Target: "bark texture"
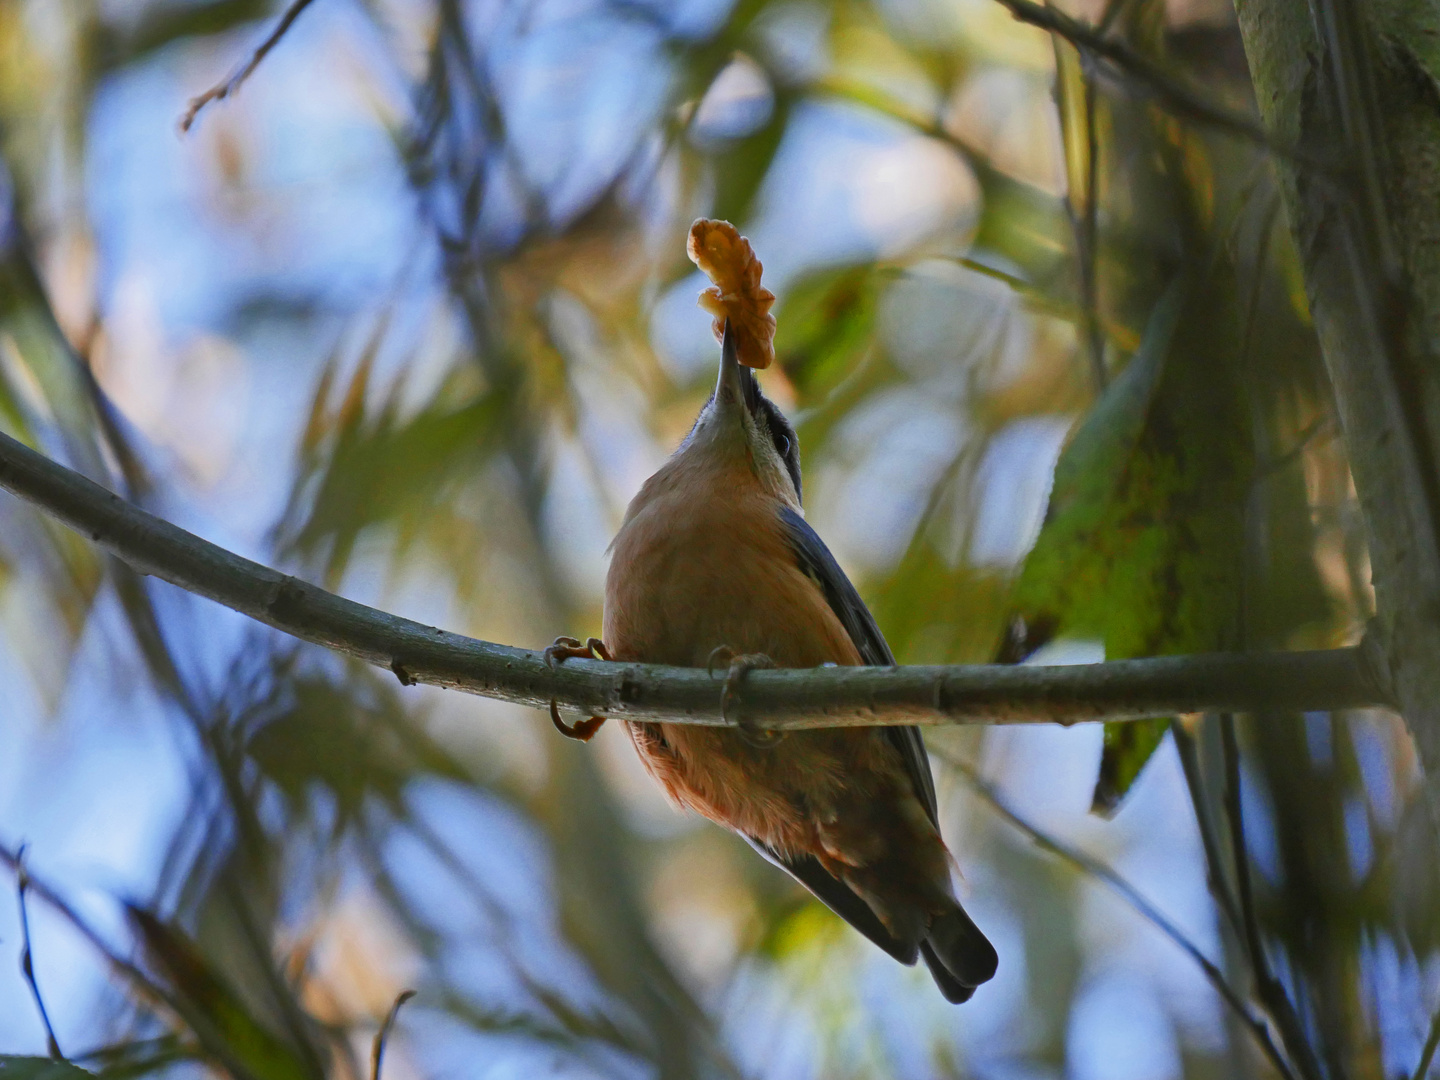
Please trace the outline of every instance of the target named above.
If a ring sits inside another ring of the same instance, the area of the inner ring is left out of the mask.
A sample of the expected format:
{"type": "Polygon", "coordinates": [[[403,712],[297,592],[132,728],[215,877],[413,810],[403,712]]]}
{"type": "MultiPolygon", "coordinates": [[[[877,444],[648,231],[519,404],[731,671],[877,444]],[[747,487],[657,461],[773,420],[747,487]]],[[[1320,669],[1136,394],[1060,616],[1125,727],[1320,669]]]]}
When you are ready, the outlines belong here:
{"type": "Polygon", "coordinates": [[[1302,260],[1308,299],[1332,381],[1369,540],[1377,607],[1376,631],[1401,706],[1429,777],[1440,777],[1440,413],[1440,82],[1440,11],[1431,0],[1237,0],[1238,15],[1262,117],[1275,140],[1301,149],[1298,159],[1277,160],[1285,205],[1302,260]]]}

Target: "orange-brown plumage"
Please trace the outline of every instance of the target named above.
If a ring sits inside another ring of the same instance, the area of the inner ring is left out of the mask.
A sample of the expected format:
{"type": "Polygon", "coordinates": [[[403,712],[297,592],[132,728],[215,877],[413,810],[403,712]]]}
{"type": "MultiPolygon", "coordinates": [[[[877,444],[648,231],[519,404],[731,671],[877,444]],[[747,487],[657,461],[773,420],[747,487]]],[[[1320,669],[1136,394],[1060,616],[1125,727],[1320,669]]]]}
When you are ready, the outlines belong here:
{"type": "MultiPolygon", "coordinates": [[[[634,498],[615,540],[606,589],[603,638],[616,660],[704,667],[717,649],[764,655],[782,667],[888,662],[888,650],[874,630],[884,660],[863,654],[852,616],[847,626],[835,590],[854,590],[799,514],[799,479],[793,432],[736,360],[734,343],[727,334],[720,381],[688,440],[634,498]],[[805,561],[796,542],[817,546],[829,568],[805,561]]],[[[874,727],[793,732],[769,745],[738,730],[663,723],[629,723],[630,734],[647,768],[676,802],[744,835],[895,956],[912,963],[919,948],[936,972],[936,954],[953,958],[935,977],[951,1000],[963,1000],[994,971],[994,951],[960,909],[951,892],[948,854],[938,832],[923,745],[874,727]]]]}

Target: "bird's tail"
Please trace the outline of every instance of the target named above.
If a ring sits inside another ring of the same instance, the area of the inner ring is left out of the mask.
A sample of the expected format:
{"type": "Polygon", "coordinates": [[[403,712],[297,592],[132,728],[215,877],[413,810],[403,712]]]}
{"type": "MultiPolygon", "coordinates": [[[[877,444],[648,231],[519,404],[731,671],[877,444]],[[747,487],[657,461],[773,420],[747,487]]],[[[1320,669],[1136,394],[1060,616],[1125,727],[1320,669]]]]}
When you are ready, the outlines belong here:
{"type": "Polygon", "coordinates": [[[920,944],[920,951],[938,987],[947,1000],[956,1003],[966,1001],[973,995],[975,988],[992,978],[997,968],[998,958],[995,949],[957,902],[952,909],[932,919],[927,938],[920,944]]]}

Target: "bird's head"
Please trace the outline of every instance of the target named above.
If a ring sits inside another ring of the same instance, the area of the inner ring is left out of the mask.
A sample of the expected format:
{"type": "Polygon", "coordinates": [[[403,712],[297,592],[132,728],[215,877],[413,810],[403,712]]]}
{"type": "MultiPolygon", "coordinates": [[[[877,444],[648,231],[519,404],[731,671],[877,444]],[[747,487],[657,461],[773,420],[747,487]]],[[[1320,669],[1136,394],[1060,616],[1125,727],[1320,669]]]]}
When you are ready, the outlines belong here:
{"type": "Polygon", "coordinates": [[[758,480],[769,492],[799,508],[801,501],[801,479],[798,440],[795,431],[778,407],[763,395],[753,371],[738,361],[735,336],[727,319],[724,329],[718,378],[714,392],[702,410],[682,450],[686,455],[722,458],[747,458],[758,480]]]}

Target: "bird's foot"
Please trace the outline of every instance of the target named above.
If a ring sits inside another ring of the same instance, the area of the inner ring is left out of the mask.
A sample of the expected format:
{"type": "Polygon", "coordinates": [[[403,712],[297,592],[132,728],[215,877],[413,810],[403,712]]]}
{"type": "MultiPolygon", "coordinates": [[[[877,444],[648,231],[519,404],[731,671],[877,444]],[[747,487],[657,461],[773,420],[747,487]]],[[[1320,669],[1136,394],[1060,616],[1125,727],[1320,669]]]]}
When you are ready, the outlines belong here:
{"type": "Polygon", "coordinates": [[[545,649],[543,654],[546,664],[552,668],[567,659],[579,657],[609,661],[614,659],[608,648],[601,639],[593,637],[587,638],[584,643],[573,637],[561,636],[555,639],[552,644],[545,649]]]}
{"type": "MultiPolygon", "coordinates": [[[[728,709],[744,678],[750,671],[760,669],[771,669],[776,666],[771,658],[764,654],[737,654],[727,646],[721,646],[712,651],[707,661],[707,673],[713,675],[717,663],[728,663],[728,669],[721,692],[721,705],[722,719],[728,720],[728,709]]],[[[786,732],[762,729],[746,718],[737,719],[736,731],[744,741],[758,748],[771,748],[785,737],[786,732]]]]}
{"type": "MultiPolygon", "coordinates": [[[[613,657],[601,639],[590,637],[582,644],[577,638],[560,636],[544,650],[544,660],[551,669],[568,658],[579,657],[613,661],[613,657]]],[[[564,737],[587,742],[594,737],[607,718],[602,716],[594,716],[569,726],[561,718],[556,700],[550,701],[550,715],[554,726],[564,737]]]]}
{"type": "Polygon", "coordinates": [[[584,742],[589,742],[603,725],[608,718],[603,716],[593,716],[585,720],[577,722],[573,725],[566,724],[560,715],[557,703],[552,699],[550,703],[550,715],[553,724],[559,733],[568,738],[584,742]]]}

